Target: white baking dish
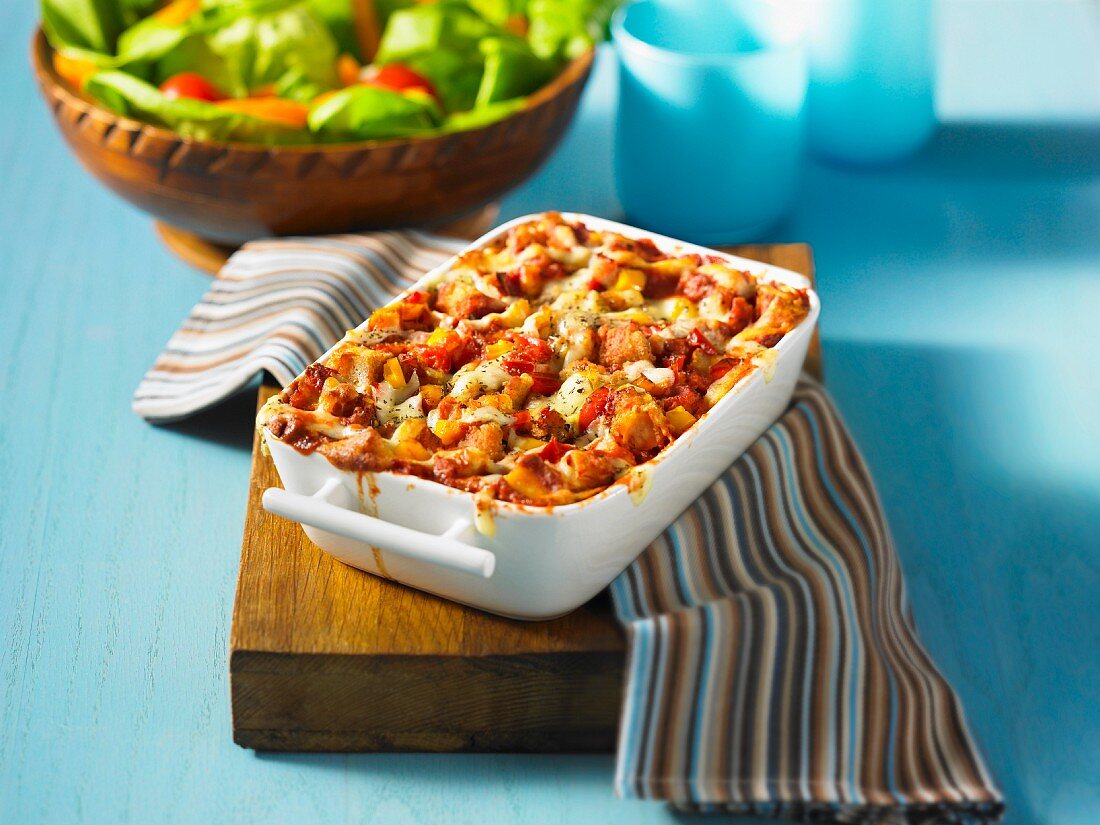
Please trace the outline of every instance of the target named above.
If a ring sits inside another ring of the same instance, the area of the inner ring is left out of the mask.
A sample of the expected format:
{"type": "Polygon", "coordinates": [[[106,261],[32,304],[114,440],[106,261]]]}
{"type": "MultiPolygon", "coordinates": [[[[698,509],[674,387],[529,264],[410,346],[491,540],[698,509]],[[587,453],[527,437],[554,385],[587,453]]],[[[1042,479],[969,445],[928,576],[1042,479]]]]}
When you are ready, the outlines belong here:
{"type": "MultiPolygon", "coordinates": [[[[320,454],[304,455],[274,438],[266,440],[285,489],[269,488],[262,499],[266,510],[299,522],[313,543],[350,565],[468,605],[514,618],[545,619],[565,614],[586,602],[607,585],[690,504],[780,415],[789,402],[820,312],[818,296],[811,290],[809,316],[775,346],[774,370],[766,381],[765,370],[756,369],[660,455],[630,472],[639,474],[633,495],[622,481],[582,502],[556,507],[532,507],[492,501],[493,536],[476,529],[474,495],[428,480],[384,471],[362,476],[335,468],[320,454]]],[[[616,231],[631,238],[651,238],[662,250],[717,255],[763,279],[809,289],[808,279],[795,273],[587,215],[565,214],[596,229],[616,231]]],[[[471,244],[483,245],[515,225],[538,216],[525,216],[504,224],[471,244]]],[[[453,259],[419,280],[414,290],[451,266],[453,259]]]]}

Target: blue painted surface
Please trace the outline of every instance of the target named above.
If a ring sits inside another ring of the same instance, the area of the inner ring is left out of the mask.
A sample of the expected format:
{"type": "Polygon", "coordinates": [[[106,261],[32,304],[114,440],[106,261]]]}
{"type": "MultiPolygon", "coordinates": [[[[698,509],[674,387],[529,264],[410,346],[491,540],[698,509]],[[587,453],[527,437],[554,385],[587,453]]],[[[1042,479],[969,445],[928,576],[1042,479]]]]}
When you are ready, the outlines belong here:
{"type": "MultiPolygon", "coordinates": [[[[182,426],[150,428],[127,412],[133,386],[207,282],[163,251],[144,219],[81,173],[56,136],[25,69],[32,4],[0,3],[0,62],[6,81],[0,146],[0,374],[9,400],[0,442],[0,822],[273,821],[656,823],[678,821],[659,806],[612,799],[612,758],[436,756],[257,756],[230,743],[226,648],[247,477],[252,399],[245,396],[182,426]]],[[[811,166],[798,209],[773,239],[811,241],[817,251],[828,381],[871,465],[897,538],[919,627],[935,657],[957,688],[1011,805],[1010,823],[1087,823],[1100,811],[1100,618],[1100,415],[1100,90],[1097,18],[1088,3],[1008,4],[997,28],[986,25],[996,3],[958,3],[941,61],[948,69],[940,97],[951,120],[920,159],[896,170],[860,173],[811,166]],[[1016,67],[1004,32],[1059,46],[1048,60],[1034,59],[1009,100],[1000,84],[1016,67]],[[964,116],[993,112],[1014,123],[966,125],[964,116]],[[1060,74],[1074,64],[1094,71],[1060,74]]],[[[609,154],[615,69],[605,57],[569,141],[537,178],[505,203],[506,216],[552,206],[616,215],[609,154]]]]}

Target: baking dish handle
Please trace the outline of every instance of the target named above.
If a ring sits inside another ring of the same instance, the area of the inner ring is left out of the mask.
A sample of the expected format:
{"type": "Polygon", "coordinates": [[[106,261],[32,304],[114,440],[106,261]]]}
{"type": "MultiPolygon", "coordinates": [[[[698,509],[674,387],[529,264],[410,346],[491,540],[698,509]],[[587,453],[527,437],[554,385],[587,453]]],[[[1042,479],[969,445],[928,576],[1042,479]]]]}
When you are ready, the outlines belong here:
{"type": "Polygon", "coordinates": [[[442,535],[427,533],[398,525],[339,506],[324,500],[331,489],[327,484],[312,496],[292,493],[280,488],[269,488],[263,493],[262,506],[269,512],[311,527],[370,544],[403,556],[487,579],[493,575],[496,559],[492,552],[455,539],[471,525],[466,521],[457,522],[442,535]]]}

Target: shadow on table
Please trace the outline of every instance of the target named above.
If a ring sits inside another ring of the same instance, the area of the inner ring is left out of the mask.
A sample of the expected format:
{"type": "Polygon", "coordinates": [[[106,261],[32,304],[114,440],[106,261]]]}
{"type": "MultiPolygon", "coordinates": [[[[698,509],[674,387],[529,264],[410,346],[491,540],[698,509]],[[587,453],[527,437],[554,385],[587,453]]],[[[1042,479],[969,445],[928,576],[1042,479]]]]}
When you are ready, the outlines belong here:
{"type": "Polygon", "coordinates": [[[1010,822],[1087,821],[1100,802],[1095,743],[1100,740],[1100,671],[1094,651],[1100,649],[1100,625],[1095,598],[1100,589],[1100,446],[1093,417],[1095,388],[1050,374],[1042,353],[993,348],[904,346],[834,341],[826,345],[827,381],[874,475],[897,543],[920,636],[961,698],[974,733],[1007,799],[1010,822]]]}
{"type": "Polygon", "coordinates": [[[182,435],[202,439],[245,452],[251,452],[255,428],[257,391],[259,387],[259,379],[255,379],[243,389],[216,405],[180,421],[157,425],[162,429],[182,435]]]}
{"type": "Polygon", "coordinates": [[[813,243],[816,253],[836,266],[863,268],[882,256],[942,255],[952,263],[973,258],[984,260],[1017,257],[1022,250],[1060,254],[1100,250],[1094,194],[1091,209],[1083,199],[1091,196],[1081,188],[1100,180],[1100,124],[946,124],[922,153],[908,162],[881,169],[851,169],[812,163],[808,166],[801,194],[792,216],[765,240],[798,240],[813,243]]]}

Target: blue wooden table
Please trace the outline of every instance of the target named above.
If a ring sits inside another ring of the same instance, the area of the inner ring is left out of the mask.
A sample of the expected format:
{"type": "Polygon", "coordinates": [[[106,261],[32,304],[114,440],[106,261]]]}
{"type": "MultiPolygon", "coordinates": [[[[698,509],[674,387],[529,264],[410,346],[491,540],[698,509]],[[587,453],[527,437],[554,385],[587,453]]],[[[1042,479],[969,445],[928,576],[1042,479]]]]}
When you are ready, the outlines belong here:
{"type": "MultiPolygon", "coordinates": [[[[770,240],[809,240],[817,252],[827,379],[872,467],[894,529],[919,627],[932,652],[959,692],[1010,803],[1010,822],[1094,823],[1100,810],[1100,425],[1100,18],[1088,0],[955,2],[946,4],[940,58],[942,132],[924,156],[898,169],[865,173],[812,166],[796,213],[770,240]]],[[[611,757],[254,755],[231,744],[226,649],[245,498],[253,400],[247,395],[183,425],[151,428],[127,410],[132,389],[207,282],[161,249],[146,218],[113,198],[80,171],[55,134],[25,66],[33,3],[0,3],[0,59],[5,87],[0,149],[0,365],[6,406],[0,444],[0,822],[225,821],[672,822],[662,806],[614,800],[611,757]]],[[[609,169],[614,70],[605,53],[575,128],[543,173],[504,203],[506,216],[551,207],[617,214],[609,169]]]]}

